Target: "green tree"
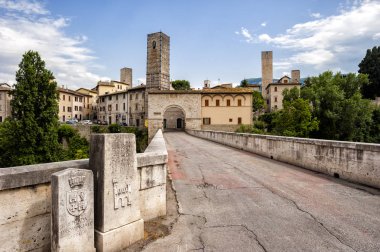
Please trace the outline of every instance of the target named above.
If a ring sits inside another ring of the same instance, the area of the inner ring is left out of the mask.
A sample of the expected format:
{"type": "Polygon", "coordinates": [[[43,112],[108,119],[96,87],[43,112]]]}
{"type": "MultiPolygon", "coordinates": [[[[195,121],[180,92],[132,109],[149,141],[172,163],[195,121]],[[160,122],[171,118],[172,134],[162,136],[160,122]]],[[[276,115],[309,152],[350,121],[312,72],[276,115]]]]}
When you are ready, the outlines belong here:
{"type": "Polygon", "coordinates": [[[284,107],[277,115],[274,120],[275,127],[274,132],[281,135],[299,137],[309,137],[310,132],[318,130],[318,126],[319,122],[316,118],[312,116],[311,108],[308,101],[301,98],[296,98],[295,100],[289,101],[284,101],[284,107]]]}
{"type": "Polygon", "coordinates": [[[371,99],[373,99],[376,97],[380,96],[380,46],[376,47],[376,46],[371,49],[368,49],[365,56],[359,65],[359,73],[366,74],[367,74],[370,82],[363,86],[362,91],[363,97],[371,99]]]}
{"type": "Polygon", "coordinates": [[[240,86],[241,87],[248,87],[249,84],[247,80],[245,79],[241,81],[240,86]]]}
{"type": "Polygon", "coordinates": [[[313,116],[318,118],[320,122],[319,126],[319,130],[312,133],[312,137],[335,140],[356,141],[371,141],[370,128],[372,121],[372,115],[374,108],[370,101],[362,99],[360,92],[363,85],[367,85],[368,79],[363,75],[349,74],[344,76],[339,73],[334,74],[329,71],[323,73],[317,77],[309,78],[308,85],[301,89],[301,97],[310,100],[313,106],[313,116]]]}
{"type": "Polygon", "coordinates": [[[287,102],[291,102],[299,98],[300,96],[300,92],[299,88],[295,87],[294,87],[289,90],[290,89],[285,88],[282,93],[283,97],[283,103],[287,102]]]}
{"type": "Polygon", "coordinates": [[[2,144],[4,151],[0,161],[2,166],[9,166],[22,165],[46,162],[58,161],[60,146],[58,142],[58,94],[56,90],[57,85],[51,72],[45,68],[45,63],[40,57],[38,53],[33,51],[29,51],[24,54],[18,70],[16,73],[16,83],[14,88],[10,93],[13,97],[11,102],[12,112],[12,116],[3,127],[2,132],[6,136],[2,138],[2,144]]]}
{"type": "Polygon", "coordinates": [[[265,106],[265,102],[263,97],[261,93],[262,92],[254,91],[253,90],[252,99],[252,103],[253,111],[255,112],[260,110],[264,108],[265,106]]]}
{"type": "Polygon", "coordinates": [[[171,82],[172,86],[175,90],[191,90],[189,81],[185,80],[176,80],[171,82]]]}

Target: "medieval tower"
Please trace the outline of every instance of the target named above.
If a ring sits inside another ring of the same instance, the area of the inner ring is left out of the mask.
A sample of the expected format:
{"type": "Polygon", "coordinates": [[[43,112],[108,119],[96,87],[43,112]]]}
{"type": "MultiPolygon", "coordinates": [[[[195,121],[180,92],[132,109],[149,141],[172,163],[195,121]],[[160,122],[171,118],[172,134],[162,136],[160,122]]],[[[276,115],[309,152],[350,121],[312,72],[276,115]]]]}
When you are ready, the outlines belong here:
{"type": "Polygon", "coordinates": [[[268,85],[269,84],[273,82],[273,52],[271,51],[264,51],[261,53],[262,73],[262,94],[265,99],[266,95],[266,88],[268,85]]]}
{"type": "Polygon", "coordinates": [[[158,32],[156,33],[148,34],[147,41],[147,64],[146,81],[146,85],[147,91],[152,90],[170,90],[170,37],[162,32],[158,32]]]}
{"type": "Polygon", "coordinates": [[[131,85],[129,86],[132,87],[132,69],[130,68],[125,67],[120,70],[120,82],[126,83],[131,85]]]}

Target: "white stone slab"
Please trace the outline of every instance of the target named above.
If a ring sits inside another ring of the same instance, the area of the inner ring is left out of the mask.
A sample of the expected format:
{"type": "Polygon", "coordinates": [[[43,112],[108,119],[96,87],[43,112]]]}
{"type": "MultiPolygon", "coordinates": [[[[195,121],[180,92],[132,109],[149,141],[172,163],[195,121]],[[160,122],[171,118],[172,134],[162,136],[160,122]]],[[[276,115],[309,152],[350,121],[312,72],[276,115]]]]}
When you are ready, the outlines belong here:
{"type": "Polygon", "coordinates": [[[52,210],[51,251],[64,251],[71,252],[88,251],[95,252],[94,241],[94,222],[93,178],[92,171],[88,170],[70,168],[65,170],[52,174],[51,184],[52,192],[52,210]]]}

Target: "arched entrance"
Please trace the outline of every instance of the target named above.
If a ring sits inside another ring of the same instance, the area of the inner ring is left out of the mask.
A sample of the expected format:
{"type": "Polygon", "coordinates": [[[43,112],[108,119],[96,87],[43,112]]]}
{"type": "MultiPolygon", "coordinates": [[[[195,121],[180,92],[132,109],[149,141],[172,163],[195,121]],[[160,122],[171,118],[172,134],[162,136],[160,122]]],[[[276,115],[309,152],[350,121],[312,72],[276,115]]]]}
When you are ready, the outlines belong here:
{"type": "Polygon", "coordinates": [[[165,110],[163,118],[163,128],[166,130],[175,130],[173,129],[180,130],[184,130],[185,128],[185,114],[182,108],[178,106],[170,106],[165,110]]]}

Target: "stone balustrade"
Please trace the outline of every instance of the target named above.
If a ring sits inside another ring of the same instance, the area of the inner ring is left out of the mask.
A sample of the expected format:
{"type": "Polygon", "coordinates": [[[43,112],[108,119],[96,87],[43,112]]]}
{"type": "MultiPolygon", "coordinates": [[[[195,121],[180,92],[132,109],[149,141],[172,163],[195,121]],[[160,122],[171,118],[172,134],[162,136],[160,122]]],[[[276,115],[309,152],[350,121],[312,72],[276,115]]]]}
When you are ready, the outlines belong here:
{"type": "MultiPolygon", "coordinates": [[[[90,169],[89,164],[89,159],[78,160],[4,168],[0,169],[0,202],[1,206],[0,215],[0,237],[1,251],[29,251],[33,250],[44,251],[50,251],[51,245],[51,174],[62,171],[68,168],[85,169],[90,169]]],[[[137,160],[138,178],[141,218],[145,221],[166,214],[166,172],[168,156],[164,140],[161,131],[158,131],[145,152],[136,154],[137,160]]]]}
{"type": "Polygon", "coordinates": [[[344,179],[353,182],[375,187],[380,189],[380,144],[374,144],[355,142],[336,141],[315,139],[253,134],[214,131],[196,130],[187,130],[188,134],[216,142],[283,162],[344,179]]]}

